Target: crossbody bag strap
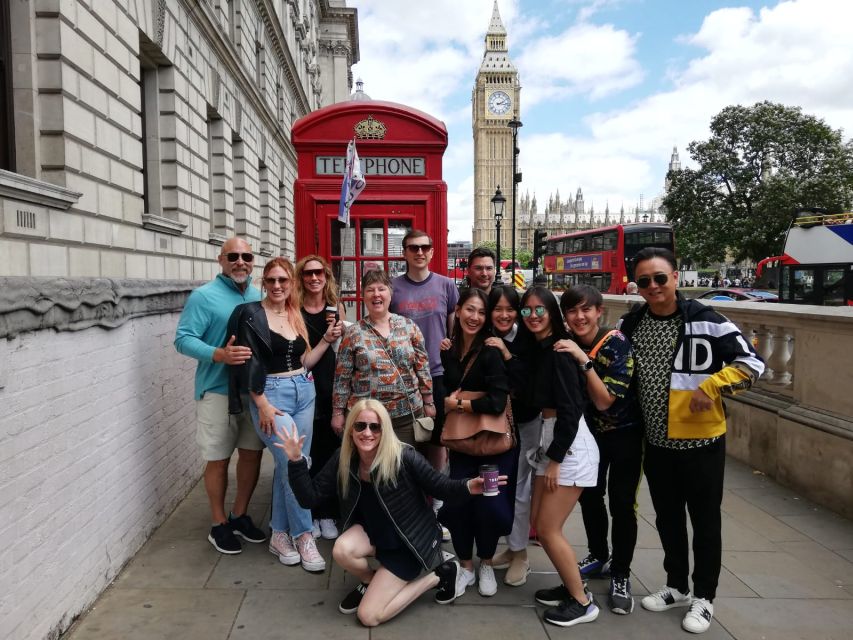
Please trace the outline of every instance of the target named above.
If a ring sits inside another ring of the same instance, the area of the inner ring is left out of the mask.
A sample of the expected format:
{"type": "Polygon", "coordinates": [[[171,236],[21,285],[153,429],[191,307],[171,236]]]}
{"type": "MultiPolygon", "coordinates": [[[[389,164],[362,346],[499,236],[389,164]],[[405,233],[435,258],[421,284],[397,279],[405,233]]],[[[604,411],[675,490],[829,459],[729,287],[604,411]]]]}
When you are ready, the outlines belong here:
{"type": "Polygon", "coordinates": [[[414,422],[417,418],[415,415],[413,402],[407,389],[400,369],[396,361],[391,354],[386,348],[384,344],[385,340],[379,332],[371,325],[369,325],[374,334],[381,339],[380,345],[383,351],[394,366],[400,386],[403,391],[414,422]]]}

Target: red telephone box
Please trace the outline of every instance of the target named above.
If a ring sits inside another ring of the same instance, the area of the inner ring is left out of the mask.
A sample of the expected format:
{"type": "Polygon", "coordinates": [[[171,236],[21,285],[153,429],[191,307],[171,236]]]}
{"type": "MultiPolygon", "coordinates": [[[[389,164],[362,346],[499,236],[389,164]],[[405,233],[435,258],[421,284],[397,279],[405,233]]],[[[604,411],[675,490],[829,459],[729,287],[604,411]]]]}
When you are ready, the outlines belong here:
{"type": "Polygon", "coordinates": [[[361,100],[335,104],[313,112],[294,123],[291,136],[298,158],[298,174],[294,190],[297,258],[315,252],[330,261],[351,321],[362,315],[360,283],[363,272],[373,268],[383,268],[393,277],[405,271],[401,241],[407,230],[417,228],[429,233],[435,247],[430,269],[444,275],[447,271],[447,187],[442,178],[442,158],[447,145],[447,132],[443,123],[430,115],[400,104],[370,100],[361,100]],[[349,227],[337,220],[347,143],[354,138],[367,185],[351,208],[349,227]]]}

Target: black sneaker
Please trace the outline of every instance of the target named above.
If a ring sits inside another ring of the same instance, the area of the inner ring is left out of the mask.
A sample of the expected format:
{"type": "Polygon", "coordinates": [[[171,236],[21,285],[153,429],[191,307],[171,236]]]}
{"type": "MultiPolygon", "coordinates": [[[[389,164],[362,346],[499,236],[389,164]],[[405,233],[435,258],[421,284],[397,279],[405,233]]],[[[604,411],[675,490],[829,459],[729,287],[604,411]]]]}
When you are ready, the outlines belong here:
{"type": "Polygon", "coordinates": [[[252,543],[261,543],[266,540],[266,536],[263,531],[255,526],[250,516],[246,514],[239,516],[234,516],[229,514],[228,522],[232,529],[234,534],[240,536],[245,540],[252,543]]]}
{"type": "Polygon", "coordinates": [[[566,627],[573,626],[577,624],[590,622],[594,621],[599,616],[599,610],[593,598],[590,598],[586,605],[577,602],[574,598],[570,598],[568,601],[560,603],[556,608],[546,610],[543,617],[546,622],[559,626],[566,627]]]}
{"type": "Polygon", "coordinates": [[[535,599],[537,603],[547,606],[555,607],[566,601],[571,599],[569,592],[563,584],[560,584],[559,586],[547,589],[543,589],[535,591],[535,599]]]}
{"type": "Polygon", "coordinates": [[[583,579],[605,577],[610,574],[610,559],[603,561],[598,559],[591,553],[578,562],[579,571],[583,579]]]}
{"type": "Polygon", "coordinates": [[[441,604],[448,604],[452,602],[464,592],[464,585],[460,594],[457,583],[459,582],[460,566],[458,562],[454,560],[450,560],[443,563],[434,570],[440,579],[437,588],[438,590],[434,598],[436,603],[441,604]]]}
{"type": "Polygon", "coordinates": [[[613,613],[624,615],[630,614],[633,610],[634,606],[634,602],[631,593],[631,587],[629,578],[621,576],[613,576],[610,583],[610,587],[608,595],[608,603],[610,608],[613,613]]]}
{"type": "Polygon", "coordinates": [[[351,614],[356,612],[366,592],[368,584],[360,583],[339,603],[339,611],[344,614],[351,614]]]}
{"type": "Polygon", "coordinates": [[[232,555],[241,553],[242,549],[240,542],[235,536],[229,523],[226,522],[212,527],[208,536],[208,540],[214,547],[220,553],[232,555]]]}

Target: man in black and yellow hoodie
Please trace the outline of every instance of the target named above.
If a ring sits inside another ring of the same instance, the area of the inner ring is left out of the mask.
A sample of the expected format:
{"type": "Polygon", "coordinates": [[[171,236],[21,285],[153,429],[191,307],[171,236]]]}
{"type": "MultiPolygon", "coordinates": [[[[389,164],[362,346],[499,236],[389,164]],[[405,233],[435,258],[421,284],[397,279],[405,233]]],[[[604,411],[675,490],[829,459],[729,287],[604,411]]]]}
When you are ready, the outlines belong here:
{"type": "Polygon", "coordinates": [[[618,328],[629,338],[634,350],[636,384],[644,423],[645,445],[644,467],[656,515],[656,524],[664,551],[665,587],[640,601],[646,610],[661,611],[678,606],[689,606],[681,626],[692,633],[703,633],[710,625],[721,563],[721,504],[723,492],[726,420],[721,395],[747,390],[763,371],[765,365],[734,323],[701,302],[683,299],[677,292],[678,272],[675,256],[667,249],[645,248],[634,257],[635,279],[646,304],[625,314],[618,328]],[[689,555],[685,507],[690,517],[693,530],[694,569],[692,597],[688,585],[689,555]]]}

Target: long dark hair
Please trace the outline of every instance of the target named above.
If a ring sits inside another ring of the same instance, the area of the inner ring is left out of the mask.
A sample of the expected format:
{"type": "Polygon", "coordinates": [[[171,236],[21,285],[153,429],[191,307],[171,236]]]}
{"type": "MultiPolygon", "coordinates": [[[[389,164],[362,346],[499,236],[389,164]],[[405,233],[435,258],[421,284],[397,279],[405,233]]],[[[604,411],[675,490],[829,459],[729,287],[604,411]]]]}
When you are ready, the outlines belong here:
{"type": "MultiPolygon", "coordinates": [[[[493,286],[488,296],[487,317],[491,327],[491,319],[493,311],[502,299],[506,299],[507,303],[518,313],[520,306],[520,298],[517,290],[513,287],[506,285],[493,286]]],[[[494,333],[493,326],[492,333],[494,333]]]]}
{"type": "MultiPolygon", "coordinates": [[[[483,290],[471,287],[465,290],[461,293],[457,306],[457,311],[454,320],[451,352],[458,358],[462,358],[462,338],[461,323],[459,317],[459,312],[464,304],[472,297],[478,297],[482,302],[485,310],[487,310],[489,305],[489,299],[483,290]]],[[[469,352],[473,352],[481,348],[485,339],[491,335],[491,323],[489,314],[486,312],[485,322],[483,326],[475,336],[474,341],[469,352]]]]}
{"type": "MultiPolygon", "coordinates": [[[[534,296],[538,298],[546,309],[548,313],[553,336],[557,339],[563,339],[569,337],[557,299],[551,291],[545,287],[541,286],[533,286],[526,291],[522,297],[520,304],[521,310],[527,305],[527,301],[534,296]]],[[[530,332],[523,320],[520,323],[520,327],[530,336],[530,332]]]]}

